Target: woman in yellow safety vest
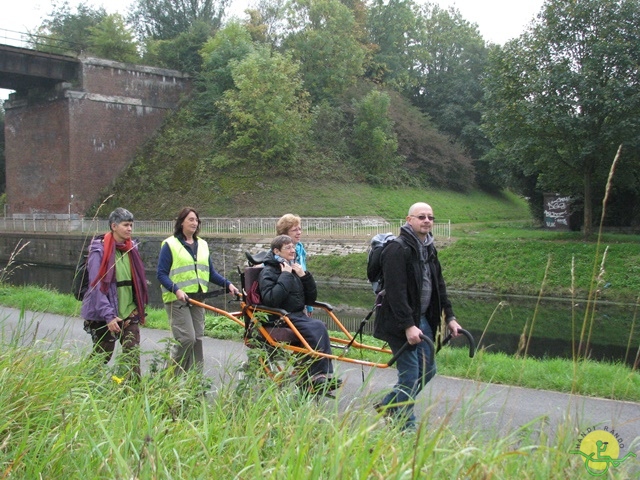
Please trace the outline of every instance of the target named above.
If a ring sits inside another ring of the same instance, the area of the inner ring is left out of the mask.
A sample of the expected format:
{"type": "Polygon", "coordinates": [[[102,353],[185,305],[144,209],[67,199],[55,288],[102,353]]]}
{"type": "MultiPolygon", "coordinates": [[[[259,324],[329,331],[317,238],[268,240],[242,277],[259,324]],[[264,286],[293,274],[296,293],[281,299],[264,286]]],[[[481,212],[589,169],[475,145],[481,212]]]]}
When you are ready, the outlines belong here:
{"type": "Polygon", "coordinates": [[[175,223],[174,234],[162,242],[157,269],[157,277],[161,285],[163,301],[167,312],[173,336],[177,342],[172,349],[171,356],[173,363],[177,366],[176,373],[186,372],[194,366],[201,372],[203,371],[204,357],[202,339],[204,335],[204,308],[187,304],[188,296],[197,297],[208,291],[210,282],[220,286],[233,295],[238,295],[239,291],[232,283],[216,271],[211,261],[209,249],[206,241],[198,237],[201,222],[195,209],[186,206],[180,212],[175,223]]]}

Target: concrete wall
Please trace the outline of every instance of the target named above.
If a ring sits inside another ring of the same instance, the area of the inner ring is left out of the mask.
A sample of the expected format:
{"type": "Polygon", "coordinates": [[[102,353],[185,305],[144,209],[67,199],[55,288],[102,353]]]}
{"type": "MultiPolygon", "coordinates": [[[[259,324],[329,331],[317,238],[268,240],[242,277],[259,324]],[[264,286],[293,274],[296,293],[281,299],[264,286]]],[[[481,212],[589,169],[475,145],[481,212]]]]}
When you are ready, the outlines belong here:
{"type": "Polygon", "coordinates": [[[83,215],[88,207],[101,200],[100,195],[132,160],[139,147],[152,137],[167,116],[191,87],[191,81],[180,72],[91,58],[83,58],[79,86],[73,87],[69,84],[59,85],[56,90],[36,98],[20,98],[5,103],[6,114],[5,121],[8,215],[31,214],[56,215],[74,214],[83,215]]]}
{"type": "MultiPolygon", "coordinates": [[[[23,262],[60,267],[75,267],[81,252],[90,240],[90,237],[60,234],[32,234],[8,233],[0,233],[0,269],[6,265],[17,245],[22,245],[29,242],[16,258],[19,262],[23,262]]],[[[244,252],[249,251],[253,253],[268,249],[271,238],[258,239],[220,238],[203,237],[208,242],[216,268],[220,271],[235,272],[237,266],[246,264],[244,252]]],[[[305,248],[310,256],[316,255],[357,253],[366,251],[368,244],[367,239],[349,240],[331,240],[304,240],[305,248]]],[[[149,270],[155,270],[161,242],[165,237],[155,236],[137,237],[140,242],[140,251],[145,267],[149,270]]]]}
{"type": "MultiPolygon", "coordinates": [[[[0,277],[17,245],[29,244],[15,257],[20,264],[25,262],[31,265],[22,267],[9,276],[9,280],[17,285],[24,284],[52,287],[63,293],[70,292],[74,269],[82,251],[91,239],[83,236],[64,234],[23,234],[2,232],[0,236],[0,277]]],[[[239,282],[238,267],[246,264],[244,252],[249,251],[253,253],[268,249],[270,239],[205,238],[209,244],[216,269],[237,286],[239,282]]],[[[150,287],[150,304],[156,307],[162,307],[160,288],[155,276],[161,241],[165,238],[158,236],[137,237],[141,241],[140,250],[150,287]]],[[[310,241],[304,243],[310,256],[332,253],[339,254],[366,250],[367,240],[330,240],[310,241]]],[[[9,270],[17,265],[13,264],[9,270]]]]}

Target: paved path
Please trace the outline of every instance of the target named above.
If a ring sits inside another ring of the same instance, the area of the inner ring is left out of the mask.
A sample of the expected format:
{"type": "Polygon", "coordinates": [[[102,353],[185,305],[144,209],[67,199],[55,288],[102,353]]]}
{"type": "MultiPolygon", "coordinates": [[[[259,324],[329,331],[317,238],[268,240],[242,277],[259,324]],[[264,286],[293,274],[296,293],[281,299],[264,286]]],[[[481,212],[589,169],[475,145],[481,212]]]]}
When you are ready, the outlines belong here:
{"type": "MultiPolygon", "coordinates": [[[[546,431],[553,437],[558,426],[570,427],[576,439],[590,427],[615,429],[629,447],[635,439],[635,449],[640,459],[640,404],[530,389],[489,384],[437,375],[420,396],[416,408],[418,414],[434,422],[446,417],[454,426],[460,412],[464,413],[464,427],[477,429],[499,437],[512,432],[519,427],[535,420],[545,419],[546,431]]],[[[26,311],[24,320],[20,321],[20,310],[0,307],[0,339],[6,343],[15,334],[23,342],[32,342],[35,336],[40,346],[60,348],[86,353],[90,347],[89,335],[84,332],[81,319],[26,311]]],[[[373,411],[370,406],[383,390],[395,382],[395,369],[364,368],[366,380],[363,384],[361,367],[337,361],[336,368],[346,382],[337,396],[340,410],[356,408],[373,417],[373,411]]],[[[234,375],[239,365],[246,359],[243,343],[205,338],[205,367],[208,375],[216,382],[234,375]]],[[[166,344],[161,341],[169,336],[168,331],[142,328],[142,351],[162,350],[166,344]]],[[[150,355],[145,353],[143,363],[148,363],[150,355]]],[[[533,430],[538,430],[541,423],[537,423],[533,430]]]]}

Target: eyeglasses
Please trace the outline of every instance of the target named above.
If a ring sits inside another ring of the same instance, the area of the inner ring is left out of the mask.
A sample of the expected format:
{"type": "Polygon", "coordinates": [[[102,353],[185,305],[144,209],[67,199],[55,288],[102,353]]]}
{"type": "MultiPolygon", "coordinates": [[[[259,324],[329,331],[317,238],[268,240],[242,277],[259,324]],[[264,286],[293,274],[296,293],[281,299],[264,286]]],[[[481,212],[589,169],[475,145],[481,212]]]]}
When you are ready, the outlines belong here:
{"type": "Polygon", "coordinates": [[[282,247],[281,250],[293,250],[295,249],[295,245],[291,244],[290,244],[282,247]]]}
{"type": "Polygon", "coordinates": [[[421,221],[423,221],[427,219],[432,222],[436,221],[435,220],[435,217],[431,215],[426,215],[422,214],[424,215],[408,215],[411,217],[416,218],[421,221]]]}

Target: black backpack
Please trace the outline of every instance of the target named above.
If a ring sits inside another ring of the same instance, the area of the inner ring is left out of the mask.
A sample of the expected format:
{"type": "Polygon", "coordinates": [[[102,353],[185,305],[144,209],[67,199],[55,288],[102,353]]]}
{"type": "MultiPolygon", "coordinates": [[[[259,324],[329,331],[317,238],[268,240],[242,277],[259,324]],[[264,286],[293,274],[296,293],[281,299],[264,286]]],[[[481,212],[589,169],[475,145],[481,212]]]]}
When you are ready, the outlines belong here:
{"type": "Polygon", "coordinates": [[[368,250],[367,269],[367,277],[372,286],[374,293],[379,293],[383,288],[383,279],[381,259],[384,248],[393,241],[396,240],[404,246],[406,251],[406,245],[404,241],[401,237],[397,237],[391,233],[376,234],[372,239],[368,250]]]}
{"type": "Polygon", "coordinates": [[[74,296],[77,300],[82,301],[89,287],[87,267],[86,266],[87,258],[88,254],[83,253],[75,269],[73,280],[72,279],[71,291],[74,296]]]}
{"type": "MultiPolygon", "coordinates": [[[[89,281],[87,269],[87,261],[89,249],[89,245],[82,254],[76,266],[71,286],[71,292],[77,300],[82,301],[89,287],[89,281]]],[[[93,238],[103,238],[105,235],[101,235],[93,238]]]]}

